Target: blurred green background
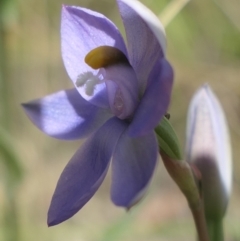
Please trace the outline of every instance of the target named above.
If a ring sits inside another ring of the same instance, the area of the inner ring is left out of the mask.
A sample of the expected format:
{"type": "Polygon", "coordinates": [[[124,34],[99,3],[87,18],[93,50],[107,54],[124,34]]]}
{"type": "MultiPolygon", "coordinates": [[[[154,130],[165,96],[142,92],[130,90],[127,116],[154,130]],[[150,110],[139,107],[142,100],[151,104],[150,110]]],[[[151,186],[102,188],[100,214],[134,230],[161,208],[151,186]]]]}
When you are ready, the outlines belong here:
{"type": "MultiPolygon", "coordinates": [[[[76,215],[68,221],[53,228],[47,228],[46,219],[49,203],[59,176],[67,162],[80,145],[81,141],[65,142],[53,139],[43,134],[32,125],[20,107],[20,103],[72,86],[62,63],[60,47],[60,16],[62,4],[83,6],[103,13],[117,24],[123,32],[123,28],[114,0],[52,0],[0,0],[0,190],[0,240],[5,241],[110,241],[125,240],[152,241],[159,240],[178,241],[195,240],[195,233],[192,218],[184,198],[166,172],[160,161],[147,196],[139,205],[128,212],[116,207],[111,203],[109,195],[110,181],[110,173],[107,177],[103,185],[91,201],[76,215]]],[[[168,44],[168,57],[175,70],[175,82],[170,109],[171,122],[179,136],[183,150],[185,141],[185,127],[188,104],[196,88],[206,82],[210,84],[222,103],[228,119],[232,140],[234,173],[233,192],[225,222],[226,241],[239,241],[240,238],[240,100],[240,0],[191,0],[166,28],[168,44]]],[[[142,2],[159,15],[171,1],[168,0],[146,0],[142,2]]]]}

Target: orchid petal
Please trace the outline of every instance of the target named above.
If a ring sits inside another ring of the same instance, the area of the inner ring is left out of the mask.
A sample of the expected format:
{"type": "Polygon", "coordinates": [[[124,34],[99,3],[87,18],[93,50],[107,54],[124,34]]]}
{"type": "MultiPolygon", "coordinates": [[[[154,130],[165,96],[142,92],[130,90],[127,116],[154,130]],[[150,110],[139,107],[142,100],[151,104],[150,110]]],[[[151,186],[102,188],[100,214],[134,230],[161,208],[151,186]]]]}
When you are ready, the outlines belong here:
{"type": "Polygon", "coordinates": [[[131,66],[118,64],[119,65],[113,65],[105,69],[106,71],[104,79],[105,79],[108,91],[109,101],[112,112],[120,119],[125,119],[131,116],[135,109],[138,103],[138,83],[136,75],[131,66]]]}
{"type": "MultiPolygon", "coordinates": [[[[93,69],[84,62],[85,56],[94,48],[104,45],[113,46],[121,50],[127,56],[125,44],[119,31],[111,21],[101,14],[84,8],[67,6],[63,6],[62,12],[61,33],[62,56],[67,72],[76,87],[76,82],[80,75],[90,71],[97,75],[97,71],[93,69]]],[[[105,89],[106,87],[104,83],[95,86],[94,95],[90,96],[86,94],[84,88],[77,88],[81,95],[87,100],[94,104],[102,107],[107,106],[107,97],[105,89]]]]}
{"type": "Polygon", "coordinates": [[[227,125],[223,110],[218,100],[208,85],[204,85],[196,92],[191,102],[189,110],[187,126],[187,141],[186,152],[188,161],[195,164],[200,170],[202,177],[201,178],[206,215],[216,218],[222,217],[224,215],[231,191],[232,175],[231,150],[227,125]]]}
{"type": "Polygon", "coordinates": [[[141,199],[145,193],[147,187],[150,181],[154,171],[156,165],[158,154],[158,147],[156,137],[153,131],[147,135],[143,137],[134,138],[130,138],[125,131],[119,140],[113,155],[112,170],[112,179],[111,196],[112,200],[116,205],[125,207],[129,208],[141,199]]]}
{"type": "Polygon", "coordinates": [[[164,28],[158,18],[146,7],[140,2],[136,0],[117,0],[121,16],[122,17],[126,33],[128,48],[130,62],[134,69],[138,77],[140,84],[141,88],[141,92],[143,92],[146,86],[146,82],[149,74],[159,57],[164,57],[166,49],[166,44],[165,33],[164,28]]]}
{"type": "Polygon", "coordinates": [[[116,144],[122,132],[126,129],[126,125],[116,118],[112,118],[106,123],[83,144],[69,162],[63,171],[57,184],[50,206],[48,214],[48,225],[51,226],[56,225],[70,218],[86,204],[95,193],[101,184],[105,177],[107,172],[110,160],[116,144]]]}
{"type": "Polygon", "coordinates": [[[129,127],[129,134],[132,136],[139,136],[144,135],[148,133],[156,127],[159,122],[166,112],[170,102],[171,93],[173,81],[173,71],[171,66],[166,59],[161,59],[155,66],[150,75],[148,82],[148,86],[136,111],[133,119],[129,127]]]}
{"type": "Polygon", "coordinates": [[[30,102],[22,105],[24,108],[28,116],[35,125],[41,130],[45,133],[53,137],[60,139],[72,140],[85,137],[97,129],[107,120],[112,116],[108,110],[100,108],[95,106],[83,99],[75,89],[70,89],[52,94],[41,99],[34,100],[30,102]]]}

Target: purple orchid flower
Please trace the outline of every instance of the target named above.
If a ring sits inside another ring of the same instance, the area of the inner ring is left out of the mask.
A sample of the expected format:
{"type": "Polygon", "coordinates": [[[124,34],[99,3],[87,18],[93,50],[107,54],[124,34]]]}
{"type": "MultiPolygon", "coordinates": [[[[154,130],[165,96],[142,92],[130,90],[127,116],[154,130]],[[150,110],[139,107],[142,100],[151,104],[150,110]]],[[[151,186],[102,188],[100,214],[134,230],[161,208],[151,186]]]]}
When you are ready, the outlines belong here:
{"type": "Polygon", "coordinates": [[[173,71],[165,56],[166,43],[164,29],[156,16],[137,0],[117,0],[118,7],[125,27],[127,40],[127,48],[118,29],[111,21],[101,14],[84,8],[69,6],[63,6],[62,12],[61,35],[63,60],[68,74],[74,85],[74,89],[61,91],[23,105],[28,116],[37,127],[50,136],[61,139],[70,140],[88,137],[86,141],[75,154],[62,172],[52,199],[48,214],[48,225],[52,226],[60,223],[71,217],[81,209],[95,193],[104,179],[108,170],[110,159],[112,159],[112,175],[111,198],[116,205],[128,208],[141,199],[152,177],[158,157],[158,145],[154,129],[166,112],[169,104],[173,80],[173,71]]]}

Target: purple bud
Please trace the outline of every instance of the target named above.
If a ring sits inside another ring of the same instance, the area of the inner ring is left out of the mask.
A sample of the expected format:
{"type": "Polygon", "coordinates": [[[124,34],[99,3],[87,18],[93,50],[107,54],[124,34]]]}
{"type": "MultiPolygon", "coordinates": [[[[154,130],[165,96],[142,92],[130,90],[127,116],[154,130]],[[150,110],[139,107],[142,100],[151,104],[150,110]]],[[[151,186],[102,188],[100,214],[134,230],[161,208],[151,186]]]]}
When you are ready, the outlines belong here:
{"type": "Polygon", "coordinates": [[[204,201],[206,217],[211,219],[220,218],[224,216],[231,191],[232,177],[232,166],[231,149],[227,123],[221,105],[209,86],[205,84],[195,93],[191,101],[188,114],[187,127],[187,133],[186,156],[188,162],[196,166],[201,173],[202,177],[201,181],[202,185],[202,192],[204,201]]]}

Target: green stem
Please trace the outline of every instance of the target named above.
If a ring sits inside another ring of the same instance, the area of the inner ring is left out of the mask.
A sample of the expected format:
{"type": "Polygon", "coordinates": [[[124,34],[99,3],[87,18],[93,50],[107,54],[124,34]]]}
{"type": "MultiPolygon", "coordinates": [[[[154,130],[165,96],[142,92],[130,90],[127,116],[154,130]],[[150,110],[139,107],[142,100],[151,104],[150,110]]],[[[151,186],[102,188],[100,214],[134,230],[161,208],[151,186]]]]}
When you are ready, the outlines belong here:
{"type": "Polygon", "coordinates": [[[193,217],[195,223],[196,231],[197,229],[198,239],[200,241],[213,241],[209,236],[207,228],[207,226],[205,218],[203,204],[201,200],[199,207],[190,207],[193,217]]]}
{"type": "Polygon", "coordinates": [[[208,220],[207,218],[207,225],[208,231],[211,241],[224,241],[223,225],[222,220],[208,220]]]}
{"type": "Polygon", "coordinates": [[[0,102],[1,112],[5,114],[1,114],[1,120],[0,120],[2,127],[3,125],[5,129],[8,129],[9,125],[9,114],[10,110],[9,105],[9,100],[8,71],[8,62],[7,47],[6,34],[6,30],[4,24],[3,13],[4,5],[3,7],[4,2],[0,0],[0,102]]]}
{"type": "Polygon", "coordinates": [[[198,178],[198,173],[191,168],[188,163],[182,160],[181,161],[177,160],[173,160],[167,155],[162,151],[160,151],[161,156],[164,164],[169,174],[178,186],[182,192],[185,196],[187,200],[193,216],[199,241],[210,241],[207,228],[204,211],[202,198],[200,192],[197,182],[196,178],[198,178]]]}
{"type": "Polygon", "coordinates": [[[178,14],[190,0],[172,0],[166,7],[159,15],[159,17],[161,20],[164,26],[167,27],[167,26],[178,14]]]}
{"type": "Polygon", "coordinates": [[[19,233],[18,217],[17,210],[16,197],[15,193],[12,193],[11,196],[8,196],[6,202],[7,202],[4,209],[3,213],[4,223],[4,236],[6,241],[16,241],[20,240],[19,233]]]}
{"type": "Polygon", "coordinates": [[[239,32],[240,30],[240,25],[238,20],[237,22],[237,18],[233,15],[230,13],[229,13],[227,8],[221,4],[218,2],[220,1],[212,0],[214,3],[220,10],[232,25],[238,29],[239,32]]]}

